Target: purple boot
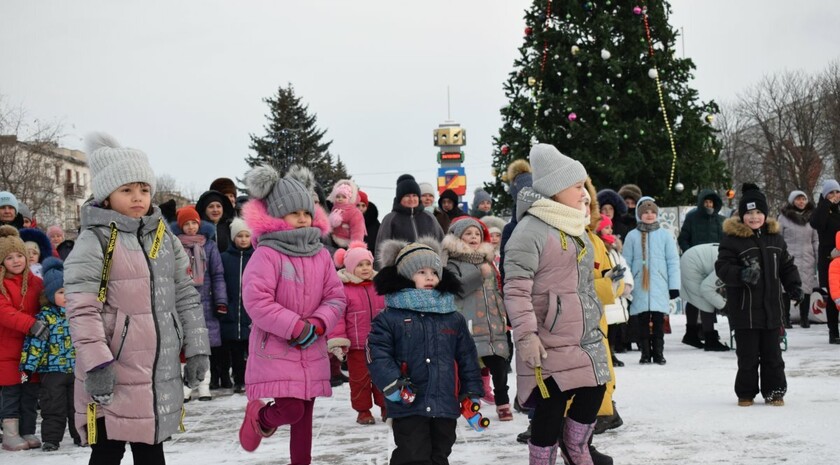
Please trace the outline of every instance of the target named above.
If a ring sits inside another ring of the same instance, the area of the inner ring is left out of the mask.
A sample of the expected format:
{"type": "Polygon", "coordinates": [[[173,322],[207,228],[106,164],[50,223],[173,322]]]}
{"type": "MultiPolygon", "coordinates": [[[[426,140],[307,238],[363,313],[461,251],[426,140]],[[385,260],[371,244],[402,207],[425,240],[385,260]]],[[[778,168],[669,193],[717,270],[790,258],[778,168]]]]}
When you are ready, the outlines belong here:
{"type": "Polygon", "coordinates": [[[581,424],[567,417],[564,421],[563,431],[564,455],[564,460],[571,465],[593,465],[593,460],[589,450],[589,440],[594,430],[595,423],[587,424],[581,424]]]}
{"type": "Polygon", "coordinates": [[[557,444],[547,447],[543,447],[537,446],[529,442],[528,444],[529,448],[529,465],[555,465],[557,456],[558,445],[557,444]]]}

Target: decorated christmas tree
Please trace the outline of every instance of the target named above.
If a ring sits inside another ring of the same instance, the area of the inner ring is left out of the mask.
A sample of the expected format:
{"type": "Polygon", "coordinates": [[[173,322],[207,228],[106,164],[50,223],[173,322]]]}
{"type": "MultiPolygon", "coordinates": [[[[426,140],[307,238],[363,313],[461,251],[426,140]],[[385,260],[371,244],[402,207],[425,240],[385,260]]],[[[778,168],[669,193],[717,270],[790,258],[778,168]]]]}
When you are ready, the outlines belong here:
{"type": "Polygon", "coordinates": [[[700,102],[696,91],[689,86],[695,66],[689,58],[681,58],[677,48],[677,34],[668,23],[670,5],[664,1],[603,0],[599,1],[562,0],[536,0],[525,15],[523,44],[504,88],[510,103],[501,110],[503,125],[494,141],[493,168],[496,179],[488,188],[497,200],[496,209],[503,210],[511,205],[512,199],[506,194],[502,175],[513,160],[528,157],[530,146],[536,142],[553,144],[562,152],[582,162],[598,188],[617,188],[626,183],[638,184],[645,195],[652,195],[663,205],[694,203],[692,191],[703,188],[724,189],[728,187],[724,164],[718,156],[720,146],[711,123],[719,109],[714,102],[700,102]]]}

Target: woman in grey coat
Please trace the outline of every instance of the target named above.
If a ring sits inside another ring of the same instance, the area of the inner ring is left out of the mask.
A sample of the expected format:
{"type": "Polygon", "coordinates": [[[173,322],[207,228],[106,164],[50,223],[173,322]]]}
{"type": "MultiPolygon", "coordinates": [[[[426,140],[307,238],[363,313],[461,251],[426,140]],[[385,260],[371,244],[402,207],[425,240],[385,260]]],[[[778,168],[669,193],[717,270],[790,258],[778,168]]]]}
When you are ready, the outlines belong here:
{"type": "MultiPolygon", "coordinates": [[[[818,286],[816,270],[819,244],[819,237],[817,231],[812,228],[809,222],[815,206],[803,191],[795,190],[788,195],[788,201],[782,208],[778,220],[783,238],[787,245],[789,253],[793,256],[799,272],[803,290],[807,293],[818,286]]],[[[809,327],[809,299],[805,299],[799,304],[800,326],[804,328],[809,327]]],[[[785,327],[790,328],[790,309],[783,313],[785,327]]]]}

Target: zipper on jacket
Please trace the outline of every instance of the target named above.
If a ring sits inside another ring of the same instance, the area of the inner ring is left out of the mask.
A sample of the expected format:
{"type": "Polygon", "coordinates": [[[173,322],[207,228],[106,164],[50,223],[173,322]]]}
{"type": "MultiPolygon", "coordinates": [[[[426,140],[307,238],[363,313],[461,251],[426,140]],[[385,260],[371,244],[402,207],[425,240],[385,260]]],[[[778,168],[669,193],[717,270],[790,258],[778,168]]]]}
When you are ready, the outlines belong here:
{"type": "Polygon", "coordinates": [[[130,323],[130,315],[126,315],[123,328],[121,332],[121,341],[117,352],[114,360],[119,360],[124,346],[127,335],[128,328],[130,323]]]}
{"type": "Polygon", "coordinates": [[[552,332],[557,322],[561,308],[560,309],[561,305],[559,298],[559,296],[555,298],[556,309],[555,313],[554,318],[550,327],[549,332],[552,332]]]}
{"type": "Polygon", "coordinates": [[[413,207],[412,210],[411,217],[410,217],[413,229],[415,236],[414,241],[416,241],[419,239],[419,235],[418,230],[416,225],[414,209],[413,207]]]}
{"type": "MultiPolygon", "coordinates": [[[[155,299],[155,281],[154,272],[151,260],[148,255],[143,244],[142,232],[144,224],[141,218],[139,224],[136,235],[143,256],[146,261],[149,272],[151,314],[155,329],[156,335],[156,347],[151,376],[152,376],[152,398],[155,422],[154,433],[154,437],[157,442],[159,433],[158,407],[155,376],[155,370],[158,364],[161,346],[160,329],[156,318],[155,299]]],[[[166,239],[163,237],[162,242],[166,239]]]]}
{"type": "Polygon", "coordinates": [[[183,340],[181,336],[181,332],[180,332],[175,314],[171,314],[173,321],[174,326],[179,342],[179,344],[183,345],[183,340]]]}

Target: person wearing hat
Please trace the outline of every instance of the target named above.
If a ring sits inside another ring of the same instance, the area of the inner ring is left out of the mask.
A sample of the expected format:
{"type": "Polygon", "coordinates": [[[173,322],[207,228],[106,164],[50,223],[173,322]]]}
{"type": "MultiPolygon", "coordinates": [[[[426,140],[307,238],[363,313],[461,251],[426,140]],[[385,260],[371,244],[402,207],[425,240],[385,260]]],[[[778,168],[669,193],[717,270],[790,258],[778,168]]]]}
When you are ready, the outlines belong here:
{"type": "Polygon", "coordinates": [[[466,215],[466,213],[461,210],[459,204],[459,196],[451,189],[446,189],[440,194],[440,198],[438,200],[438,207],[452,220],[458,217],[466,215]]]}
{"type": "MultiPolygon", "coordinates": [[[[801,327],[806,328],[810,327],[809,317],[810,301],[806,296],[818,287],[817,264],[817,258],[819,254],[819,235],[809,222],[815,210],[815,206],[806,193],[799,190],[793,190],[789,195],[786,203],[781,209],[777,220],[781,229],[781,234],[787,244],[789,252],[794,258],[800,273],[803,291],[806,295],[799,307],[799,323],[801,327]]],[[[786,327],[790,327],[790,308],[788,312],[784,312],[786,327]]]]}
{"type": "MultiPolygon", "coordinates": [[[[835,247],[835,234],[840,231],[840,183],[836,180],[831,179],[824,181],[821,194],[816,208],[811,216],[809,223],[819,236],[819,244],[817,260],[817,268],[819,279],[819,287],[824,290],[828,290],[828,271],[829,265],[832,260],[832,252],[835,247]]],[[[831,299],[825,298],[826,312],[830,344],[840,344],[840,328],[838,328],[838,307],[831,299]]]]}
{"type": "Polygon", "coordinates": [[[46,232],[54,251],[53,255],[57,257],[57,249],[60,244],[65,241],[65,234],[63,229],[57,224],[49,226],[46,232]]]}
{"type": "Polygon", "coordinates": [[[34,317],[39,311],[39,295],[43,288],[42,280],[33,275],[29,270],[26,247],[20,237],[17,229],[9,225],[1,225],[0,230],[0,318],[3,322],[0,326],[0,406],[0,418],[4,434],[2,449],[12,451],[41,447],[41,443],[35,435],[36,430],[37,412],[36,408],[39,386],[39,382],[22,382],[20,367],[21,355],[25,337],[29,335],[45,341],[48,337],[48,327],[34,317]]]}
{"type": "Polygon", "coordinates": [[[47,257],[43,264],[44,295],[48,302],[34,318],[47,326],[48,336],[45,340],[32,336],[27,337],[22,353],[21,370],[29,376],[35,373],[39,374],[41,385],[39,392],[39,401],[42,419],[41,427],[42,451],[54,451],[58,449],[65,432],[65,425],[69,425],[69,433],[76,445],[81,445],[81,440],[74,424],[74,411],[68,408],[74,397],[74,383],[75,351],[72,344],[65,307],[64,279],[63,262],[55,257],[47,257]]]}
{"type": "Polygon", "coordinates": [[[635,213],[638,223],[636,228],[628,233],[622,252],[635,279],[635,285],[632,291],[632,302],[629,315],[637,317],[638,343],[641,353],[640,363],[664,365],[666,361],[664,357],[664,322],[670,308],[669,301],[679,296],[680,278],[679,257],[676,240],[671,232],[660,227],[659,216],[659,208],[652,197],[642,196],[636,206],[635,213]]]}
{"type": "Polygon", "coordinates": [[[16,197],[11,192],[3,191],[0,194],[0,225],[8,224],[13,226],[17,229],[23,228],[23,217],[19,213],[19,203],[16,197]]]}
{"type": "Polygon", "coordinates": [[[183,384],[194,387],[204,378],[209,365],[210,348],[199,296],[188,273],[189,260],[180,243],[166,226],[158,208],[151,201],[155,191],[155,175],[143,151],[122,146],[110,136],[100,133],[87,136],[87,150],[93,196],[81,208],[82,230],[71,253],[66,260],[64,272],[67,315],[76,352],[75,416],[76,426],[84,442],[91,442],[91,463],[98,463],[122,456],[127,442],[131,444],[135,463],[161,464],[165,462],[163,443],[178,431],[183,403],[183,384]],[[181,351],[187,359],[184,380],[179,376],[181,351]],[[87,422],[90,404],[96,405],[96,421],[87,422]]]}
{"type": "Polygon", "coordinates": [[[236,204],[237,194],[237,188],[233,181],[229,178],[222,177],[214,180],[210,185],[209,190],[218,192],[226,196],[230,200],[231,204],[234,208],[236,204]]]}
{"type": "Polygon", "coordinates": [[[505,306],[512,325],[516,346],[517,396],[520,404],[534,405],[529,451],[531,464],[545,463],[557,454],[560,437],[564,458],[573,463],[593,463],[588,445],[610,376],[606,347],[600,328],[602,309],[595,292],[593,247],[586,233],[586,171],[581,163],[561,153],[551,144],[535,144],[529,154],[532,171],[532,188],[522,188],[517,197],[516,216],[518,223],[505,247],[504,267],[505,271],[504,292],[505,306]],[[574,397],[565,420],[566,402],[574,397]]]}
{"type": "Polygon", "coordinates": [[[472,207],[470,211],[470,216],[480,219],[487,215],[489,215],[492,209],[492,196],[482,188],[477,188],[474,192],[472,207]]]}
{"type": "Polygon", "coordinates": [[[375,251],[376,241],[380,226],[380,222],[378,218],[378,208],[374,203],[369,201],[368,195],[364,192],[360,190],[359,193],[359,202],[357,203],[357,207],[363,214],[365,221],[366,234],[365,239],[368,249],[376,257],[375,251]]]}
{"type": "Polygon", "coordinates": [[[506,221],[498,217],[491,215],[487,215],[480,220],[487,226],[487,228],[490,238],[490,243],[493,245],[495,253],[494,263],[497,268],[499,267],[500,259],[501,242],[503,231],[507,223],[506,221]]]}
{"type": "Polygon", "coordinates": [[[346,308],[346,297],[329,253],[321,242],[321,237],[328,232],[328,224],[313,222],[316,206],[307,188],[292,177],[283,177],[271,166],[258,166],[245,173],[245,182],[252,199],[243,208],[243,218],[253,234],[252,241],[257,246],[242,276],[242,303],[252,320],[249,340],[261,342],[250,344],[245,380],[245,391],[249,400],[239,432],[239,441],[244,450],[252,452],[258,448],[262,439],[272,436],[280,425],[290,425],[290,463],[311,464],[314,401],[318,397],[328,397],[332,394],[327,344],[325,336],[335,327],[346,308]],[[266,405],[262,398],[273,398],[275,402],[266,405]]]}
{"type": "Polygon", "coordinates": [[[208,222],[214,226],[214,233],[213,238],[216,242],[219,253],[223,252],[229,248],[231,240],[230,235],[230,223],[235,216],[234,204],[229,201],[229,197],[219,191],[209,190],[201,194],[194,207],[202,220],[208,222]]]}
{"type": "Polygon", "coordinates": [[[437,192],[434,186],[430,183],[422,182],[424,183],[419,183],[421,193],[420,200],[425,211],[433,215],[439,223],[444,234],[448,232],[450,221],[450,217],[441,209],[435,204],[435,196],[437,192]]]}
{"type": "Polygon", "coordinates": [[[628,232],[636,228],[637,220],[635,213],[636,206],[642,196],[642,192],[639,186],[632,184],[625,184],[619,189],[618,194],[623,200],[627,209],[627,213],[619,217],[619,219],[627,228],[628,232]]]}
{"type": "Polygon", "coordinates": [[[232,368],[234,393],[244,393],[245,383],[246,360],[251,323],[251,319],[242,303],[243,273],[253,254],[254,248],[251,240],[252,234],[251,229],[243,219],[235,217],[231,224],[231,232],[232,242],[230,248],[221,255],[227,292],[228,312],[220,317],[222,344],[219,356],[219,373],[228,373],[232,368]]]}
{"type": "MultiPolygon", "coordinates": [[[[461,291],[460,282],[443,266],[440,243],[424,236],[417,243],[390,239],[381,245],[379,258],[381,270],[373,280],[377,293],[384,296],[386,308],[374,319],[368,338],[368,368],[373,382],[385,395],[387,417],[392,419],[392,429],[396,448],[392,453],[390,463],[448,463],[448,457],[455,442],[457,420],[461,413],[461,401],[468,398],[477,405],[483,393],[478,356],[465,318],[459,311],[454,299],[461,291]]],[[[469,423],[478,431],[484,429],[477,423],[469,423]]]]}
{"type": "Polygon", "coordinates": [[[603,189],[597,192],[597,201],[600,207],[600,216],[611,219],[612,229],[612,234],[622,241],[626,238],[626,236],[630,229],[621,219],[627,214],[628,210],[627,205],[620,195],[612,189],[603,189]]]}
{"type": "Polygon", "coordinates": [[[734,388],[740,406],[746,407],[753,404],[755,396],[760,393],[768,405],[783,406],[787,387],[779,338],[783,328],[782,311],[792,300],[798,304],[803,297],[798,269],[788,251],[777,221],[768,217],[768,204],[764,195],[755,184],[746,183],[742,188],[737,217],[727,219],[724,223],[724,236],[720,243],[715,268],[717,275],[726,287],[726,309],[731,329],[735,331],[738,365],[734,388]],[[788,297],[784,298],[783,287],[788,297]]]}
{"type": "Polygon", "coordinates": [[[426,236],[432,237],[436,240],[442,241],[444,233],[440,225],[432,215],[428,214],[420,204],[420,188],[414,177],[408,174],[403,174],[397,180],[396,195],[393,202],[392,211],[385,216],[381,223],[376,240],[375,254],[378,258],[378,251],[381,244],[390,239],[412,242],[426,236]]]}
{"type": "Polygon", "coordinates": [[[19,230],[20,238],[24,241],[27,248],[30,267],[30,271],[40,278],[42,278],[42,263],[49,257],[53,256],[53,247],[47,235],[39,229],[35,228],[24,228],[19,230]]]}
{"type": "Polygon", "coordinates": [[[37,228],[37,223],[29,207],[23,202],[19,202],[19,208],[18,210],[22,218],[23,222],[22,224],[23,228],[37,228]]]}

